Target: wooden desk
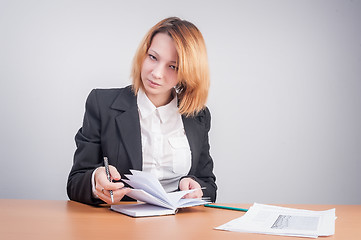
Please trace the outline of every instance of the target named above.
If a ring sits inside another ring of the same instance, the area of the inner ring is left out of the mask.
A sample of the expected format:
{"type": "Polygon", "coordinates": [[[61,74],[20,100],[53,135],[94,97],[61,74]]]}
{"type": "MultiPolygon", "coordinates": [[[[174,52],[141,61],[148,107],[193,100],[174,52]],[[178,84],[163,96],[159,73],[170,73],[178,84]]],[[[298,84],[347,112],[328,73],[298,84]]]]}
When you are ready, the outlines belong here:
{"type": "MultiPolygon", "coordinates": [[[[87,240],[96,239],[108,240],[115,239],[165,239],[169,240],[184,239],[215,239],[219,240],[234,239],[245,239],[249,240],[256,239],[273,240],[286,239],[307,239],[301,238],[255,234],[231,232],[215,230],[213,228],[243,215],[245,213],[236,211],[208,208],[202,206],[183,209],[175,215],[158,217],[138,218],[133,218],[112,211],[105,207],[94,207],[70,201],[24,200],[0,199],[0,238],[5,240],[20,239],[60,239],[64,240],[73,239],[83,239],[87,240]]],[[[282,205],[286,206],[312,210],[325,210],[335,207],[337,216],[336,225],[336,234],[329,237],[322,237],[322,239],[337,239],[341,240],[361,239],[361,205],[282,205]]],[[[252,204],[226,204],[230,206],[235,206],[247,208],[252,204]]]]}

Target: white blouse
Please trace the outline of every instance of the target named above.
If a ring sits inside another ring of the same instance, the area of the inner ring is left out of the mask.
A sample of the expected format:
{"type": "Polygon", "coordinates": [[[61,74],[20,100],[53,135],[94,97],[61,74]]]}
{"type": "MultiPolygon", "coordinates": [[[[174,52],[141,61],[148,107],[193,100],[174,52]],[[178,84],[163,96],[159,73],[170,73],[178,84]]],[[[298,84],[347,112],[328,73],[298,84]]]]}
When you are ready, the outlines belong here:
{"type": "Polygon", "coordinates": [[[177,190],[179,181],[181,177],[187,175],[191,166],[191,153],[189,144],[186,136],[182,119],[177,106],[178,100],[176,95],[169,104],[156,108],[146,95],[143,90],[139,89],[137,96],[137,99],[141,130],[141,135],[143,159],[143,171],[150,172],[156,176],[166,191],[169,192],[177,190]]]}

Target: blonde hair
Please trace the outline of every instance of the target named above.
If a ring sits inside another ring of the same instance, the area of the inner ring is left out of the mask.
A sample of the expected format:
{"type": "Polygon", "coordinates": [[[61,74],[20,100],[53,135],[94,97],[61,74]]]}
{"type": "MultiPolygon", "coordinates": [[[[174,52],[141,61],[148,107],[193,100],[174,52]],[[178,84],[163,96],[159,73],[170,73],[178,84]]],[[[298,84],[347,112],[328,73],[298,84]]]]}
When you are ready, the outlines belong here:
{"type": "Polygon", "coordinates": [[[176,17],[171,17],[163,20],[158,23],[150,29],[141,42],[133,60],[131,76],[133,80],[133,90],[136,95],[138,92],[139,88],[145,89],[144,88],[141,78],[141,70],[143,62],[151,45],[154,36],[158,33],[166,33],[173,39],[178,55],[177,65],[178,67],[178,83],[176,87],[179,100],[179,113],[186,116],[193,116],[205,108],[205,105],[207,100],[210,81],[207,52],[204,40],[202,34],[194,24],[176,17]]]}

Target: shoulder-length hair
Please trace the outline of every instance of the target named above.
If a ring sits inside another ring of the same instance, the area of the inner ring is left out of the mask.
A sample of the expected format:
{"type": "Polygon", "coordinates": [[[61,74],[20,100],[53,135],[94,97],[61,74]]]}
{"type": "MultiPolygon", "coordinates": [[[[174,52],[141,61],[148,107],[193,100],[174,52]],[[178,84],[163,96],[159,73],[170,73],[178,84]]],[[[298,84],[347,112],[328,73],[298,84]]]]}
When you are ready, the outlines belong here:
{"type": "Polygon", "coordinates": [[[171,17],[163,20],[158,23],[150,29],[141,42],[135,55],[133,60],[131,76],[133,80],[133,90],[136,95],[138,92],[139,88],[145,89],[144,88],[141,78],[141,70],[143,62],[151,45],[154,36],[158,33],[166,33],[173,39],[178,55],[177,63],[178,69],[177,78],[178,76],[178,83],[176,87],[176,92],[178,93],[179,103],[179,113],[186,116],[193,116],[205,108],[205,105],[207,100],[210,81],[207,52],[204,40],[202,34],[195,25],[185,20],[182,20],[176,17],[171,17]]]}

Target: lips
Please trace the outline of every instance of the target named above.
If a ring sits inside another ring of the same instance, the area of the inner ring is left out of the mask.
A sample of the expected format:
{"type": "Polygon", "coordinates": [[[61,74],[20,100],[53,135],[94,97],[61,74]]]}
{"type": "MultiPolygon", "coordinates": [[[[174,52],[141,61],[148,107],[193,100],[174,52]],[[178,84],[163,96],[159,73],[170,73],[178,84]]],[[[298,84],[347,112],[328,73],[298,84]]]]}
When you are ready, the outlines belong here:
{"type": "Polygon", "coordinates": [[[161,85],[153,81],[148,79],[149,82],[151,86],[156,87],[161,86],[161,85]]]}

